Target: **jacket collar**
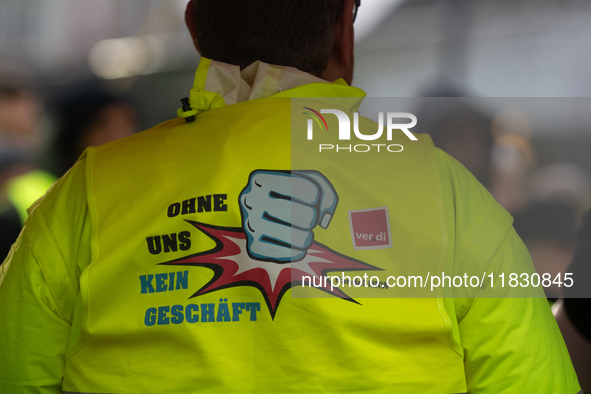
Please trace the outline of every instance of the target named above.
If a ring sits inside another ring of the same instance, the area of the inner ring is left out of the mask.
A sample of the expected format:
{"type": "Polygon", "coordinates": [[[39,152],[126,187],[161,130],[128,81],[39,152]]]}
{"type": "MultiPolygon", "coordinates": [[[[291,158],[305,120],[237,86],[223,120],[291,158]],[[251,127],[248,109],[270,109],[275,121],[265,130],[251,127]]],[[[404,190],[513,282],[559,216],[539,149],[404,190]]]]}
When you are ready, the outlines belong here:
{"type": "MultiPolygon", "coordinates": [[[[260,61],[254,63],[242,70],[237,66],[212,60],[202,57],[196,72],[193,88],[190,95],[190,105],[193,113],[197,113],[250,100],[270,98],[312,97],[325,98],[339,97],[341,104],[343,97],[351,97],[350,106],[352,110],[357,110],[365,93],[360,89],[348,86],[344,80],[340,79],[332,83],[292,67],[271,65],[260,61]]],[[[183,117],[183,112],[179,110],[179,115],[183,117]]]]}

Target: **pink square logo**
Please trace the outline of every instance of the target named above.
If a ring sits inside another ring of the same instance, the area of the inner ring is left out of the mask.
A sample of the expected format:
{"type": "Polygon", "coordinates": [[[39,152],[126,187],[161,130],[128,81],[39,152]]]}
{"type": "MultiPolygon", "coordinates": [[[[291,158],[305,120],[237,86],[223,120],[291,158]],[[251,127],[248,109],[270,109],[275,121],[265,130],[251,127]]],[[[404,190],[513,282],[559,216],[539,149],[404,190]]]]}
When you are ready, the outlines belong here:
{"type": "Polygon", "coordinates": [[[369,209],[349,211],[349,216],[351,233],[354,250],[367,249],[379,249],[392,247],[391,233],[390,231],[388,207],[382,207],[369,209]]]}

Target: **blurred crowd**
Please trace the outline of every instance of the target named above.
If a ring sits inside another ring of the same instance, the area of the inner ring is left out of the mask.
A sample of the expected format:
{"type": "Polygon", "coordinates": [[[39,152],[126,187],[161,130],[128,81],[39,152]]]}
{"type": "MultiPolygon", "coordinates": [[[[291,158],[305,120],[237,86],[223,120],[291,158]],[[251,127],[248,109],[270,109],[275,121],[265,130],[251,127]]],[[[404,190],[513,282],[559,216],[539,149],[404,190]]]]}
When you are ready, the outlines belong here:
{"type": "Polygon", "coordinates": [[[44,102],[29,79],[17,73],[4,72],[0,75],[0,261],[4,260],[17,237],[27,216],[27,209],[50,188],[52,184],[74,164],[86,147],[100,145],[121,138],[129,136],[138,131],[138,110],[129,98],[110,93],[96,85],[85,85],[69,91],[53,103],[49,104],[44,102]]]}

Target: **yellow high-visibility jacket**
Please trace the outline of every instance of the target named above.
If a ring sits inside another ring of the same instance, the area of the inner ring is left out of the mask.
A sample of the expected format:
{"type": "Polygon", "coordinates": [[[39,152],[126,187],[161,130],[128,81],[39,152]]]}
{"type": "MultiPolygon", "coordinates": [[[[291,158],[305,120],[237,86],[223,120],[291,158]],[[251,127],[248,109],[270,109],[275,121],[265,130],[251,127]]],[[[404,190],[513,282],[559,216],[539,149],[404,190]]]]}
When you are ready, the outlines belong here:
{"type": "MultiPolygon", "coordinates": [[[[253,172],[292,170],[291,139],[291,97],[362,97],[364,93],[341,82],[331,84],[299,76],[313,83],[299,84],[296,70],[259,63],[246,70],[202,59],[198,68],[190,102],[197,113],[190,124],[180,117],[128,138],[87,150],[74,167],[31,210],[22,234],[0,270],[0,393],[17,393],[249,393],[316,392],[337,393],[575,393],[580,390],[566,349],[545,298],[449,298],[442,295],[420,298],[355,298],[356,288],[342,288],[343,294],[313,287],[304,289],[287,265],[253,260],[247,252],[239,198],[253,172]],[[302,297],[294,297],[295,290],[305,290],[302,297]]],[[[427,135],[410,142],[402,132],[391,140],[404,146],[404,151],[379,158],[379,171],[366,171],[371,164],[351,154],[352,165],[346,170],[314,158],[302,170],[318,170],[331,182],[340,200],[328,228],[314,230],[314,245],[308,255],[319,254],[334,265],[333,273],[353,276],[358,271],[378,275],[421,264],[429,266],[432,274],[478,270],[496,272],[507,266],[515,272],[533,272],[530,256],[513,229],[511,217],[460,164],[433,146],[427,135]],[[391,246],[375,249],[355,249],[349,211],[372,209],[387,206],[391,246]]],[[[311,262],[308,272],[319,273],[311,262]]]]}

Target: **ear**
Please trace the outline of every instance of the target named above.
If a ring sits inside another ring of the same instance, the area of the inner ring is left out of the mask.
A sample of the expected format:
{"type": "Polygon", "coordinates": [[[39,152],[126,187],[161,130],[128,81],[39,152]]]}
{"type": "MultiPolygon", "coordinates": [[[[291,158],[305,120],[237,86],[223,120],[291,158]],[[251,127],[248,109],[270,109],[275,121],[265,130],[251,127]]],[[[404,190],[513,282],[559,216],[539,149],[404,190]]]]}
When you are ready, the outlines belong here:
{"type": "Polygon", "coordinates": [[[348,67],[352,67],[353,57],[353,45],[354,39],[353,34],[353,14],[354,0],[345,0],[344,4],[337,22],[335,33],[335,38],[334,47],[339,50],[340,54],[339,59],[343,66],[348,67]]]}
{"type": "Polygon", "coordinates": [[[197,39],[194,22],[194,16],[193,9],[194,5],[193,0],[190,0],[188,4],[187,5],[185,12],[185,21],[190,33],[193,40],[194,45],[197,51],[200,53],[199,47],[198,46],[197,39]]]}
{"type": "Polygon", "coordinates": [[[321,78],[332,82],[342,77],[350,86],[353,76],[353,65],[354,61],[353,54],[354,47],[352,11],[353,13],[354,0],[345,0],[335,27],[335,36],[331,50],[328,64],[321,74],[321,78]]]}

